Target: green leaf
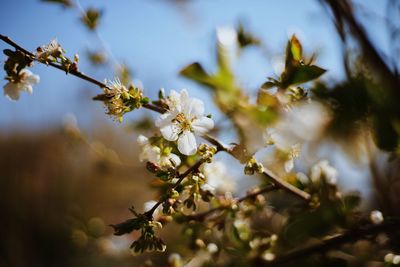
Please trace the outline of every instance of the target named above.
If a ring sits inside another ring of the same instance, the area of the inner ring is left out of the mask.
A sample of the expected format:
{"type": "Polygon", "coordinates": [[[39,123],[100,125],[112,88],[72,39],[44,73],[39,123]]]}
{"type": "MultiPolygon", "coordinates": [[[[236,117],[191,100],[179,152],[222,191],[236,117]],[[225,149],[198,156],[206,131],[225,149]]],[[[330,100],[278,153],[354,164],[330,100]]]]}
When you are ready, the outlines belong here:
{"type": "Polygon", "coordinates": [[[213,84],[209,74],[207,74],[203,67],[202,67],[200,63],[195,62],[185,67],[180,71],[180,75],[194,81],[204,85],[212,87],[213,84]]]}
{"type": "Polygon", "coordinates": [[[274,82],[268,81],[266,82],[261,85],[261,88],[266,89],[270,89],[277,86],[274,82]]]}
{"type": "Polygon", "coordinates": [[[305,83],[313,80],[316,79],[326,72],[326,70],[315,65],[300,65],[295,68],[292,76],[289,80],[285,82],[285,84],[290,85],[305,83]]]}
{"type": "Polygon", "coordinates": [[[240,48],[244,48],[250,46],[256,46],[261,44],[261,41],[245,29],[242,23],[241,22],[238,26],[237,31],[237,38],[240,48]]]}

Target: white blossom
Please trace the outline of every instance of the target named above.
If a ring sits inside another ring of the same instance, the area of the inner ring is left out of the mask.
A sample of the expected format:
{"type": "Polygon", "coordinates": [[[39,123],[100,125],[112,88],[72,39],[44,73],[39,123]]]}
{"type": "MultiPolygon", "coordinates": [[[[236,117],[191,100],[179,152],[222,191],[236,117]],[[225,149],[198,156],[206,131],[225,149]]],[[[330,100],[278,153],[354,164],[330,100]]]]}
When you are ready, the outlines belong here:
{"type": "Polygon", "coordinates": [[[21,91],[25,91],[31,94],[32,94],[33,90],[32,86],[36,84],[40,81],[40,77],[39,76],[34,74],[30,71],[26,69],[24,69],[20,71],[20,72],[17,80],[8,82],[3,88],[4,88],[4,95],[10,99],[11,100],[18,100],[20,96],[21,91]]]}
{"type": "Polygon", "coordinates": [[[268,251],[266,251],[260,256],[266,261],[272,261],[276,258],[275,254],[272,253],[268,251]]]}
{"type": "Polygon", "coordinates": [[[309,182],[309,178],[304,173],[300,172],[298,172],[297,174],[296,172],[296,177],[298,181],[299,181],[303,184],[308,184],[309,182]]]}
{"type": "Polygon", "coordinates": [[[105,81],[107,86],[107,88],[104,88],[105,92],[105,93],[113,95],[113,97],[117,99],[121,97],[122,94],[127,93],[128,93],[128,89],[123,85],[118,77],[113,80],[115,81],[107,80],[105,81]]]}
{"type": "Polygon", "coordinates": [[[286,111],[278,122],[274,127],[267,130],[266,138],[268,143],[273,142],[277,148],[283,151],[288,151],[295,145],[301,144],[305,142],[315,140],[319,138],[330,119],[330,115],[325,106],[316,102],[309,103],[302,103],[294,106],[286,111]]]}
{"type": "Polygon", "coordinates": [[[393,258],[392,262],[394,265],[398,265],[400,262],[400,255],[395,255],[393,258]]]}
{"type": "Polygon", "coordinates": [[[141,162],[146,161],[150,161],[150,162],[158,164],[161,168],[166,168],[178,166],[182,163],[181,162],[180,158],[176,154],[172,153],[169,151],[161,150],[160,147],[155,146],[151,145],[147,137],[143,136],[144,135],[139,135],[137,139],[138,144],[141,146],[141,150],[142,150],[139,156],[139,159],[141,162]]]}
{"type": "Polygon", "coordinates": [[[61,55],[62,55],[63,51],[62,47],[60,45],[57,40],[58,39],[52,39],[48,45],[44,45],[39,48],[38,47],[37,57],[42,60],[46,60],[51,56],[55,58],[56,58],[61,55]]]}
{"type": "Polygon", "coordinates": [[[335,185],[337,181],[338,172],[335,168],[331,166],[327,160],[323,160],[321,161],[320,161],[311,168],[311,177],[310,177],[313,182],[318,182],[321,176],[323,175],[328,183],[332,185],[335,185]]]}
{"type": "Polygon", "coordinates": [[[214,243],[209,243],[207,246],[207,250],[210,254],[214,254],[218,252],[218,250],[219,250],[217,245],[214,243]]]}
{"type": "Polygon", "coordinates": [[[378,225],[376,224],[381,224],[384,220],[384,218],[382,214],[379,210],[375,210],[371,211],[370,215],[370,219],[372,223],[378,225]]]}
{"type": "Polygon", "coordinates": [[[196,153],[197,145],[195,135],[203,135],[215,126],[213,120],[203,115],[204,111],[204,106],[203,102],[195,98],[190,98],[186,89],[183,89],[179,94],[175,91],[171,91],[171,95],[169,98],[168,111],[160,116],[156,122],[156,126],[160,128],[161,133],[164,138],[169,141],[177,141],[179,151],[185,155],[192,155],[196,153]]]}
{"type": "Polygon", "coordinates": [[[287,159],[284,164],[284,168],[286,172],[290,172],[293,169],[294,165],[294,158],[295,160],[298,156],[299,157],[301,149],[300,146],[300,144],[296,144],[291,147],[290,151],[287,152],[287,159]]]}
{"type": "Polygon", "coordinates": [[[212,192],[218,191],[227,192],[225,191],[231,192],[235,192],[236,184],[232,178],[232,177],[227,174],[227,170],[226,166],[223,162],[219,161],[214,161],[211,163],[204,164],[203,172],[207,179],[207,183],[203,185],[203,189],[206,189],[212,192]]]}
{"type": "Polygon", "coordinates": [[[395,255],[393,253],[389,253],[384,256],[384,261],[390,263],[392,262],[395,255]]]}

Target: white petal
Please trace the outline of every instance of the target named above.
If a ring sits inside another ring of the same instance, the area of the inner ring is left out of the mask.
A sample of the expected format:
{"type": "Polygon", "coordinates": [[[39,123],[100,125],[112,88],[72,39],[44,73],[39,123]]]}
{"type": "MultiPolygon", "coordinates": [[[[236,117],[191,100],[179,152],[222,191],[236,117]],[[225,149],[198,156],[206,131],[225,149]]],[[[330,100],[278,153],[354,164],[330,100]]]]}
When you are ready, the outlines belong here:
{"type": "Polygon", "coordinates": [[[143,135],[139,135],[137,139],[137,143],[141,146],[143,146],[147,144],[148,144],[148,138],[143,135]]]}
{"type": "Polygon", "coordinates": [[[178,134],[180,133],[180,129],[178,125],[174,123],[171,123],[165,126],[160,129],[162,135],[166,140],[171,141],[176,141],[178,138],[178,134]]]}
{"type": "Polygon", "coordinates": [[[160,159],[160,149],[159,147],[151,146],[147,151],[148,161],[155,163],[159,163],[160,159]]]}
{"type": "Polygon", "coordinates": [[[30,84],[26,84],[23,89],[23,90],[28,92],[28,93],[32,94],[33,90],[32,86],[30,84]]]}
{"type": "Polygon", "coordinates": [[[34,85],[40,82],[40,77],[37,75],[31,73],[30,75],[27,75],[25,79],[26,81],[27,82],[32,85],[34,85]]]}
{"type": "Polygon", "coordinates": [[[202,118],[193,121],[192,124],[192,128],[195,133],[200,135],[203,134],[204,134],[210,130],[214,127],[214,123],[213,120],[207,117],[200,117],[202,118]]]}
{"type": "Polygon", "coordinates": [[[181,109],[181,101],[180,94],[174,90],[171,90],[169,97],[169,101],[168,106],[170,110],[174,110],[177,109],[180,113],[181,109]]]}
{"type": "Polygon", "coordinates": [[[171,153],[169,156],[169,159],[174,162],[175,167],[176,166],[179,166],[181,164],[181,160],[180,159],[176,154],[171,153]]]}
{"type": "Polygon", "coordinates": [[[20,91],[18,87],[18,84],[13,83],[9,82],[3,87],[4,89],[4,95],[8,97],[11,100],[18,100],[20,95],[20,91]]]}
{"type": "Polygon", "coordinates": [[[180,92],[180,99],[181,103],[186,103],[189,99],[189,95],[187,90],[186,89],[182,89],[180,92]]]}
{"type": "Polygon", "coordinates": [[[155,123],[156,127],[160,127],[160,128],[165,126],[169,124],[171,124],[172,120],[174,120],[176,116],[179,112],[177,110],[173,110],[175,111],[167,112],[165,113],[160,115],[157,119],[155,123]]]}
{"type": "Polygon", "coordinates": [[[190,99],[185,103],[185,104],[184,108],[182,112],[189,118],[198,117],[202,116],[204,112],[204,105],[202,101],[198,99],[194,98],[190,99]]]}
{"type": "Polygon", "coordinates": [[[197,150],[197,146],[196,142],[195,137],[192,132],[188,131],[184,131],[179,137],[178,142],[178,149],[182,154],[187,155],[191,155],[195,154],[197,150]]]}
{"type": "Polygon", "coordinates": [[[285,171],[288,173],[293,169],[294,165],[294,160],[292,159],[288,159],[290,160],[287,160],[284,164],[285,171]]]}

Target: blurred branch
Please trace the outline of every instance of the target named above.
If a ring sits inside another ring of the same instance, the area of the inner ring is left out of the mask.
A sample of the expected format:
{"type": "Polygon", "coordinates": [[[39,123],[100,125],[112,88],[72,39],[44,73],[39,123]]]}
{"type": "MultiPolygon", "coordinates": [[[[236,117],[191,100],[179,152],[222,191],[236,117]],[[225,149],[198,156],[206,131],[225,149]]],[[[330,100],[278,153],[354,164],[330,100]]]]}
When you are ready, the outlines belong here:
{"type": "MultiPolygon", "coordinates": [[[[191,215],[187,215],[189,216],[185,217],[189,220],[201,221],[205,219],[207,217],[218,211],[222,211],[222,210],[230,208],[232,205],[228,206],[219,206],[211,209],[204,212],[191,215]]],[[[265,187],[254,192],[248,194],[242,197],[235,200],[232,204],[237,204],[242,202],[246,200],[252,199],[261,194],[263,194],[277,189],[277,186],[273,185],[269,185],[265,187]]]]}
{"type": "Polygon", "coordinates": [[[363,53],[369,64],[377,73],[382,83],[387,85],[392,95],[395,96],[400,97],[400,83],[396,73],[390,69],[368,37],[365,31],[355,18],[351,4],[346,0],[337,1],[335,0],[319,0],[323,3],[330,7],[334,16],[336,27],[343,40],[345,36],[345,32],[344,25],[347,25],[354,38],[357,40],[362,49],[363,53]]]}
{"type": "Polygon", "coordinates": [[[369,225],[365,227],[358,229],[351,230],[339,235],[323,240],[321,243],[309,245],[299,249],[295,249],[281,256],[276,258],[276,260],[267,263],[265,262],[257,262],[257,266],[263,266],[267,267],[276,266],[282,265],[297,259],[303,258],[310,255],[318,253],[323,253],[328,251],[339,246],[349,242],[355,241],[366,236],[376,234],[383,232],[400,232],[400,219],[396,218],[397,219],[389,219],[385,222],[381,224],[377,225],[369,225]]]}

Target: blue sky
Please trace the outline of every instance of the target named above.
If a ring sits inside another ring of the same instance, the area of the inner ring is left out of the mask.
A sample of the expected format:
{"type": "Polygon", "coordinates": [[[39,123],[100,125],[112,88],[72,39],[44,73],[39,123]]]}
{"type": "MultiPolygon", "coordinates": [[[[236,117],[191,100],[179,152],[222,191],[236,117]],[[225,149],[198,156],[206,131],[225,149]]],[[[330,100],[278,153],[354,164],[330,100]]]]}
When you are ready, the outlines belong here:
{"type": "MultiPolygon", "coordinates": [[[[191,94],[207,100],[208,105],[210,99],[203,89],[177,75],[180,68],[194,61],[201,61],[207,68],[212,69],[215,61],[214,55],[215,29],[219,26],[235,26],[239,20],[243,20],[253,32],[262,39],[274,58],[281,56],[287,39],[292,33],[296,33],[301,40],[306,51],[319,53],[318,64],[329,70],[326,79],[333,80],[340,79],[343,74],[340,43],[332,23],[326,12],[316,0],[297,1],[293,0],[271,1],[251,0],[247,1],[195,0],[182,7],[178,7],[165,0],[80,0],[82,7],[100,7],[104,13],[98,32],[116,59],[127,64],[134,71],[134,76],[142,81],[147,95],[154,96],[159,88],[172,89],[188,88],[191,94]]],[[[33,95],[23,94],[19,102],[12,102],[4,97],[0,97],[0,131],[7,131],[15,129],[35,129],[59,125],[66,113],[75,113],[80,124],[89,126],[96,122],[111,121],[104,114],[101,104],[90,100],[100,90],[92,85],[73,77],[68,77],[62,72],[36,64],[31,70],[41,76],[41,82],[34,89],[33,95]]],[[[76,52],[81,54],[80,69],[88,74],[102,80],[106,78],[111,79],[114,75],[112,68],[95,69],[88,64],[84,54],[87,49],[99,47],[97,39],[80,24],[78,12],[55,5],[32,0],[0,0],[0,33],[7,35],[28,49],[33,50],[38,46],[46,43],[56,37],[71,57],[76,52]]],[[[274,75],[274,70],[270,61],[259,50],[251,49],[244,53],[234,66],[242,85],[251,91],[255,89],[269,76],[274,75]]],[[[379,18],[385,14],[385,1],[359,1],[370,12],[377,15],[377,19],[364,19],[369,33],[385,52],[388,48],[387,32],[382,31],[383,23],[379,18]]],[[[4,49],[9,47],[1,42],[0,48],[4,49]]],[[[0,86],[4,85],[7,81],[1,81],[0,86]]]]}

